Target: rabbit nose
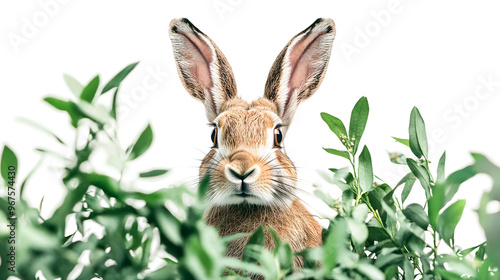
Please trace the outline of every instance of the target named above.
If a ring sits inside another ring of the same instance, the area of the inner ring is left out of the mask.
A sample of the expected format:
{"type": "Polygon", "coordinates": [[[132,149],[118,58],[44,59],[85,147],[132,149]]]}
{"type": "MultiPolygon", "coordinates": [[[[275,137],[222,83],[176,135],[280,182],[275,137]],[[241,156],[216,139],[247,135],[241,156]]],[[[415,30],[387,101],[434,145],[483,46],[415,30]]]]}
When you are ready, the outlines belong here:
{"type": "Polygon", "coordinates": [[[226,175],[225,173],[227,179],[232,182],[237,184],[246,183],[246,184],[254,182],[257,180],[260,174],[260,168],[257,164],[251,167],[247,170],[243,172],[242,172],[238,170],[230,164],[227,164],[225,170],[226,175]]]}

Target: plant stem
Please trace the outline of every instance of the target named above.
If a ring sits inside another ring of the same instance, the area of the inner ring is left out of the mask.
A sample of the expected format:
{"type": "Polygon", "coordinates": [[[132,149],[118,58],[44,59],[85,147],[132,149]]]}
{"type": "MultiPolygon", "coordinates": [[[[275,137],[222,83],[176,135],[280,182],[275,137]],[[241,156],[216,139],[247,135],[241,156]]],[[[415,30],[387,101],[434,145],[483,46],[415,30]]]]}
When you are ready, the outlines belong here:
{"type": "Polygon", "coordinates": [[[428,174],[429,173],[431,183],[434,183],[435,182],[431,172],[430,172],[429,165],[430,161],[428,160],[427,156],[423,155],[424,157],[425,162],[424,160],[425,167],[428,171],[429,170],[428,174]]]}
{"type": "MultiPolygon", "coordinates": [[[[367,205],[370,211],[371,211],[375,218],[379,223],[381,227],[389,237],[403,255],[404,255],[405,253],[410,254],[414,255],[408,250],[406,246],[404,246],[404,250],[398,247],[398,245],[383,223],[379,214],[371,205],[367,199],[363,198],[363,202],[367,205]]],[[[423,272],[418,263],[414,261],[414,265],[423,276],[423,272]]]]}
{"type": "Polygon", "coordinates": [[[433,269],[434,275],[436,275],[437,259],[438,254],[437,253],[437,244],[436,231],[434,230],[432,234],[433,236],[433,252],[434,256],[433,261],[433,269]]]}
{"type": "Polygon", "coordinates": [[[355,205],[356,207],[359,203],[361,199],[361,195],[362,193],[359,182],[356,170],[355,159],[355,155],[351,153],[352,159],[350,159],[350,162],[353,169],[354,183],[355,181],[356,191],[356,200],[355,205]]]}

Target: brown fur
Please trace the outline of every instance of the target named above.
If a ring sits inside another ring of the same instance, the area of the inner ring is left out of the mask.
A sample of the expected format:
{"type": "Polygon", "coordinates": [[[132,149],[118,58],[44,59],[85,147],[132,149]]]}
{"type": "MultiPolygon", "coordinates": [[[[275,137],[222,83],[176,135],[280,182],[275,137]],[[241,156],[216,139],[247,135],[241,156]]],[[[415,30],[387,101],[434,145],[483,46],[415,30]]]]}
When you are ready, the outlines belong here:
{"type": "MultiPolygon", "coordinates": [[[[265,246],[270,249],[275,247],[274,241],[267,229],[271,228],[276,232],[281,241],[285,242],[289,242],[294,252],[298,252],[308,248],[313,248],[322,245],[322,228],[318,223],[305,208],[299,200],[295,200],[292,204],[290,208],[286,209],[266,206],[242,204],[236,205],[214,206],[207,212],[206,217],[207,224],[214,226],[219,228],[219,235],[226,236],[241,233],[252,233],[262,224],[264,228],[265,236],[265,246]]],[[[230,242],[228,248],[227,255],[232,257],[241,258],[245,246],[248,241],[249,236],[236,239],[230,242]]],[[[301,260],[297,258],[295,261],[296,266],[302,266],[301,260]]]]}
{"type": "Polygon", "coordinates": [[[174,55],[176,59],[178,73],[185,88],[192,96],[204,102],[208,101],[211,109],[207,112],[208,118],[213,118],[221,112],[218,104],[215,99],[215,95],[221,95],[225,101],[237,96],[236,84],[231,66],[224,55],[213,41],[196,27],[188,20],[188,19],[184,19],[172,20],[170,27],[170,32],[174,47],[174,55]],[[211,68],[210,63],[213,61],[212,56],[213,54],[210,47],[214,48],[216,62],[215,67],[211,68]],[[220,86],[214,87],[213,74],[217,77],[220,86]],[[191,62],[187,65],[179,62],[191,62]],[[175,44],[182,45],[182,47],[176,47],[175,44]],[[217,73],[211,73],[212,70],[217,73]]]}
{"type": "MultiPolygon", "coordinates": [[[[217,131],[217,144],[207,155],[203,161],[199,171],[200,178],[210,175],[210,185],[207,195],[210,205],[205,214],[207,224],[218,227],[221,237],[241,233],[253,233],[261,224],[265,231],[265,246],[270,249],[275,247],[274,241],[268,231],[269,227],[275,230],[281,241],[289,243],[294,252],[322,245],[322,228],[297,197],[297,176],[295,166],[285,153],[281,144],[276,144],[273,138],[277,135],[284,136],[298,104],[309,97],[316,91],[324,76],[329,59],[332,44],[335,33],[335,25],[331,19],[319,19],[292,39],[279,54],[272,67],[265,88],[264,97],[249,103],[236,96],[236,85],[229,63],[214,42],[186,19],[176,19],[171,22],[171,37],[179,74],[184,86],[191,95],[204,103],[208,119],[217,131]]],[[[240,259],[250,235],[231,241],[226,255],[240,259]]],[[[294,265],[303,266],[301,258],[294,258],[294,265]]],[[[260,277],[254,274],[255,279],[260,277]]]]}
{"type": "Polygon", "coordinates": [[[331,19],[318,19],[306,29],[292,38],[278,56],[273,64],[269,73],[265,87],[264,96],[277,104],[278,114],[282,117],[283,121],[287,126],[290,123],[295,111],[296,106],[301,102],[307,99],[314,94],[321,83],[325,75],[329,60],[333,39],[335,35],[335,25],[331,19]],[[282,85],[283,80],[289,83],[285,85],[282,85]],[[288,74],[283,71],[286,69],[290,70],[288,74]]]}

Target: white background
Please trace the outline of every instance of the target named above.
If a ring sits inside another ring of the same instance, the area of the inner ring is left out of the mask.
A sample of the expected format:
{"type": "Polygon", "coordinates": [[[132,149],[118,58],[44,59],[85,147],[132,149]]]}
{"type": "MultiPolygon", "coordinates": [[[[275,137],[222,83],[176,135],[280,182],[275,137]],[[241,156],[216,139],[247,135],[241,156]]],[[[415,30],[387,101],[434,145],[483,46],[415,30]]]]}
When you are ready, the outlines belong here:
{"type": "MultiPolygon", "coordinates": [[[[217,43],[228,59],[234,71],[240,95],[249,101],[262,95],[266,77],[272,62],[291,37],[307,27],[318,17],[330,17],[336,22],[337,32],[330,64],[323,84],[315,95],[300,106],[285,141],[288,154],[298,167],[303,185],[318,184],[331,189],[335,197],[340,194],[335,186],[330,186],[316,171],[346,166],[346,161],[323,152],[322,147],[341,148],[340,143],[321,120],[319,112],[327,112],[340,118],[347,124],[351,108],[361,96],[367,96],[370,104],[370,115],[363,141],[370,148],[376,175],[393,185],[409,171],[390,164],[387,152],[401,151],[409,155],[410,151],[392,140],[391,136],[407,138],[410,110],[417,105],[426,121],[431,147],[431,159],[435,164],[445,148],[448,154],[447,174],[471,163],[470,151],[485,153],[495,163],[500,164],[498,122],[500,118],[500,55],[499,18],[500,4],[496,1],[351,1],[259,1],[237,0],[181,1],[69,1],[42,0],[38,1],[3,1],[0,5],[0,80],[2,89],[0,107],[0,143],[12,147],[20,159],[18,183],[41,157],[33,148],[44,147],[64,154],[68,152],[49,136],[20,122],[20,116],[43,124],[69,143],[74,141],[67,116],[51,108],[40,99],[47,96],[73,98],[61,76],[67,72],[86,84],[97,72],[105,83],[123,67],[135,61],[142,61],[123,84],[120,97],[120,136],[124,147],[128,146],[149,122],[153,127],[155,139],[151,150],[127,168],[130,175],[156,168],[173,169],[170,175],[154,180],[134,182],[135,187],[150,190],[196,179],[198,165],[210,146],[210,133],[201,104],[186,93],[177,76],[168,33],[169,21],[174,18],[186,17],[217,43]]],[[[42,168],[36,173],[26,190],[26,199],[36,207],[45,196],[42,216],[50,216],[66,190],[60,184],[60,161],[47,157],[42,168]]],[[[480,196],[491,187],[489,178],[477,177],[461,187],[456,198],[467,198],[466,210],[457,231],[457,243],[463,247],[475,245],[484,240],[475,212],[480,196]]],[[[423,203],[424,199],[420,186],[415,185],[410,200],[423,203]]]]}

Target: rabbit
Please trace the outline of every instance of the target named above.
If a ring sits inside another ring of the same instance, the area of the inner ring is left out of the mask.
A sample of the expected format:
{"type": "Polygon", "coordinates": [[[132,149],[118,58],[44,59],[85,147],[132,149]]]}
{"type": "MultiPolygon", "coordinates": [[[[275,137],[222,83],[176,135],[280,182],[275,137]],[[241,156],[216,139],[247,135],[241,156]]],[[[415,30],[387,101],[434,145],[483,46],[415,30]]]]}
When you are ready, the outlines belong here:
{"type": "MultiPolygon", "coordinates": [[[[207,118],[213,128],[211,135],[213,146],[202,162],[199,171],[199,177],[211,176],[206,196],[208,206],[204,215],[207,224],[218,228],[221,237],[241,233],[253,233],[261,224],[266,232],[265,246],[271,250],[274,246],[274,241],[267,228],[273,228],[282,242],[288,242],[294,252],[322,245],[322,228],[298,197],[296,168],[284,151],[284,138],[298,105],[315,93],[325,75],[335,34],[334,20],[320,18],[289,41],[274,62],[268,76],[263,97],[249,103],[239,98],[232,70],[224,55],[211,39],[185,18],[171,20],[170,36],[179,77],[189,94],[204,103],[207,118]]],[[[241,258],[250,234],[228,243],[227,256],[241,258]]],[[[303,266],[301,258],[295,258],[294,265],[303,266]]]]}

